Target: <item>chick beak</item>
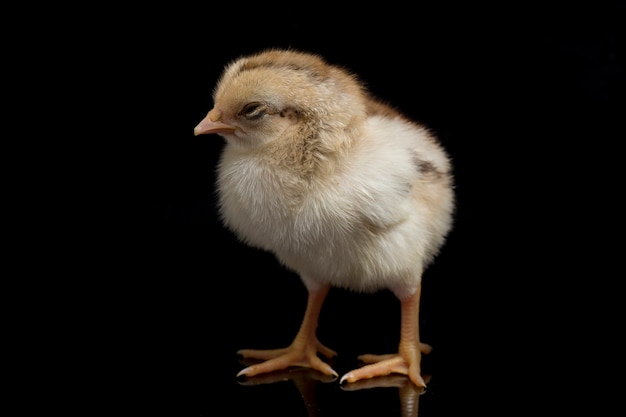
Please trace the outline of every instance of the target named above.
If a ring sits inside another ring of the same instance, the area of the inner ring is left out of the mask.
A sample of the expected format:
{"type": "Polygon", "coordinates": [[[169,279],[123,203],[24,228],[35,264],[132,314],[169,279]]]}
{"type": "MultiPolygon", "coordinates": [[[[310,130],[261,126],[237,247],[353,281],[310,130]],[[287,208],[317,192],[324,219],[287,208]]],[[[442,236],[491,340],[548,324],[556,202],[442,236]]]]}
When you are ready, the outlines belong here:
{"type": "Polygon", "coordinates": [[[222,113],[218,108],[214,108],[209,111],[206,117],[202,120],[199,123],[194,129],[194,135],[197,136],[202,134],[221,133],[228,133],[234,131],[236,128],[236,126],[231,125],[221,122],[222,113]]]}

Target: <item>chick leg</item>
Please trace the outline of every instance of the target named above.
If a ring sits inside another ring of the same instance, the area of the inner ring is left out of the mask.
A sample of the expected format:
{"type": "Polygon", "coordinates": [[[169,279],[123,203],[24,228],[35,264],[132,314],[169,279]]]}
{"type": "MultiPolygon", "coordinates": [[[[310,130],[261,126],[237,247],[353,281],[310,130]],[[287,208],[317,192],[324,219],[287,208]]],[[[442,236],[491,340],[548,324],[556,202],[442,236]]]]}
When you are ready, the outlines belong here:
{"type": "Polygon", "coordinates": [[[353,382],[364,379],[396,373],[408,375],[412,382],[419,387],[425,387],[426,385],[421,375],[421,354],[430,352],[432,347],[419,341],[419,305],[421,289],[421,285],[413,295],[401,300],[401,333],[398,354],[374,355],[368,354],[359,356],[360,360],[368,364],[358,369],[348,372],[341,378],[340,383],[347,382],[353,382]]]}
{"type": "Polygon", "coordinates": [[[250,366],[240,371],[236,376],[251,376],[283,369],[294,366],[311,368],[328,375],[339,376],[334,370],[317,356],[318,352],[329,358],[335,356],[336,352],[321,344],[317,339],[316,330],[322,305],[330,287],[325,286],[317,290],[309,290],[307,305],[302,323],[298,332],[290,346],[281,349],[263,350],[243,349],[236,352],[245,358],[252,358],[266,360],[262,363],[250,366]]]}

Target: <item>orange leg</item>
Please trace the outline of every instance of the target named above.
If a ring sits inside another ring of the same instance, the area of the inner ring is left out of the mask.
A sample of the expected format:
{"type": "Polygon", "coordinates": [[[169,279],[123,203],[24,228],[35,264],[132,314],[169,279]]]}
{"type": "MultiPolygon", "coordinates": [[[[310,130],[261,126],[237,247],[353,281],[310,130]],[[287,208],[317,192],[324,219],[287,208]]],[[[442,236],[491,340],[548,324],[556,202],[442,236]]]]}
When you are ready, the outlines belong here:
{"type": "Polygon", "coordinates": [[[401,300],[401,332],[398,354],[378,355],[367,354],[359,356],[359,359],[368,365],[348,372],[341,378],[340,383],[347,382],[353,382],[364,379],[396,373],[408,375],[412,382],[419,387],[426,387],[425,382],[421,375],[421,354],[430,352],[432,347],[419,341],[419,305],[421,290],[421,285],[413,295],[401,300]]]}
{"type": "Polygon", "coordinates": [[[318,290],[309,292],[306,311],[300,328],[291,345],[283,349],[262,350],[242,349],[237,352],[245,358],[261,359],[265,362],[250,366],[240,371],[236,376],[252,376],[284,369],[295,366],[311,368],[328,375],[339,376],[332,368],[318,357],[318,352],[327,357],[336,356],[336,352],[326,347],[319,342],[316,335],[316,331],[321,308],[330,287],[326,286],[318,290]]]}

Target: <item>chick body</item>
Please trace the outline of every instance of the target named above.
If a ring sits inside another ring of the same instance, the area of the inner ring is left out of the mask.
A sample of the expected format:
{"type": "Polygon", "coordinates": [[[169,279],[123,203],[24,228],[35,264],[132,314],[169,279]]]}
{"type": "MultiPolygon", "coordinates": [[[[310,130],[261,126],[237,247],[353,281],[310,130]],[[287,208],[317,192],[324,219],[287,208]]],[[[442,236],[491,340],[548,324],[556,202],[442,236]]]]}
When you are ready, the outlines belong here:
{"type": "MultiPolygon", "coordinates": [[[[391,289],[403,305],[403,326],[417,328],[422,273],[441,248],[453,223],[454,197],[450,160],[437,139],[426,127],[408,119],[393,108],[373,98],[359,80],[345,69],[328,64],[319,56],[291,50],[270,50],[234,61],[227,66],[214,91],[214,107],[195,129],[196,134],[219,133],[227,141],[216,172],[220,214],[224,224],[246,244],[272,252],[284,266],[298,273],[310,294],[303,327],[294,341],[331,355],[336,353],[318,343],[314,332],[322,302],[330,286],[364,292],[391,289]]],[[[386,366],[388,358],[369,358],[378,364],[345,374],[343,380],[352,381],[392,372],[407,373],[417,385],[425,385],[419,373],[420,350],[426,352],[431,348],[419,342],[419,334],[417,330],[401,336],[400,350],[413,353],[398,356],[403,366],[386,366]]],[[[316,366],[281,349],[275,352],[243,350],[244,355],[267,359],[265,363],[244,369],[240,374],[253,375],[289,366],[316,366]]],[[[329,366],[317,366],[321,372],[336,374],[329,366]]]]}

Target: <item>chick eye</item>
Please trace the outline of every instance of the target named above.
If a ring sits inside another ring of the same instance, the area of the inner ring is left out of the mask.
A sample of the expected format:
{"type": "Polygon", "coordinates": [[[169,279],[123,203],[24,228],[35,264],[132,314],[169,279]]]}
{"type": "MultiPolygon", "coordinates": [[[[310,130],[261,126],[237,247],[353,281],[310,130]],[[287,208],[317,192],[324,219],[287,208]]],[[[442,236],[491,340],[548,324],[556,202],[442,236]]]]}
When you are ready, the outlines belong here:
{"type": "Polygon", "coordinates": [[[244,117],[250,120],[256,120],[262,118],[266,113],[267,107],[263,104],[259,102],[252,102],[245,105],[239,113],[239,115],[244,117]]]}

